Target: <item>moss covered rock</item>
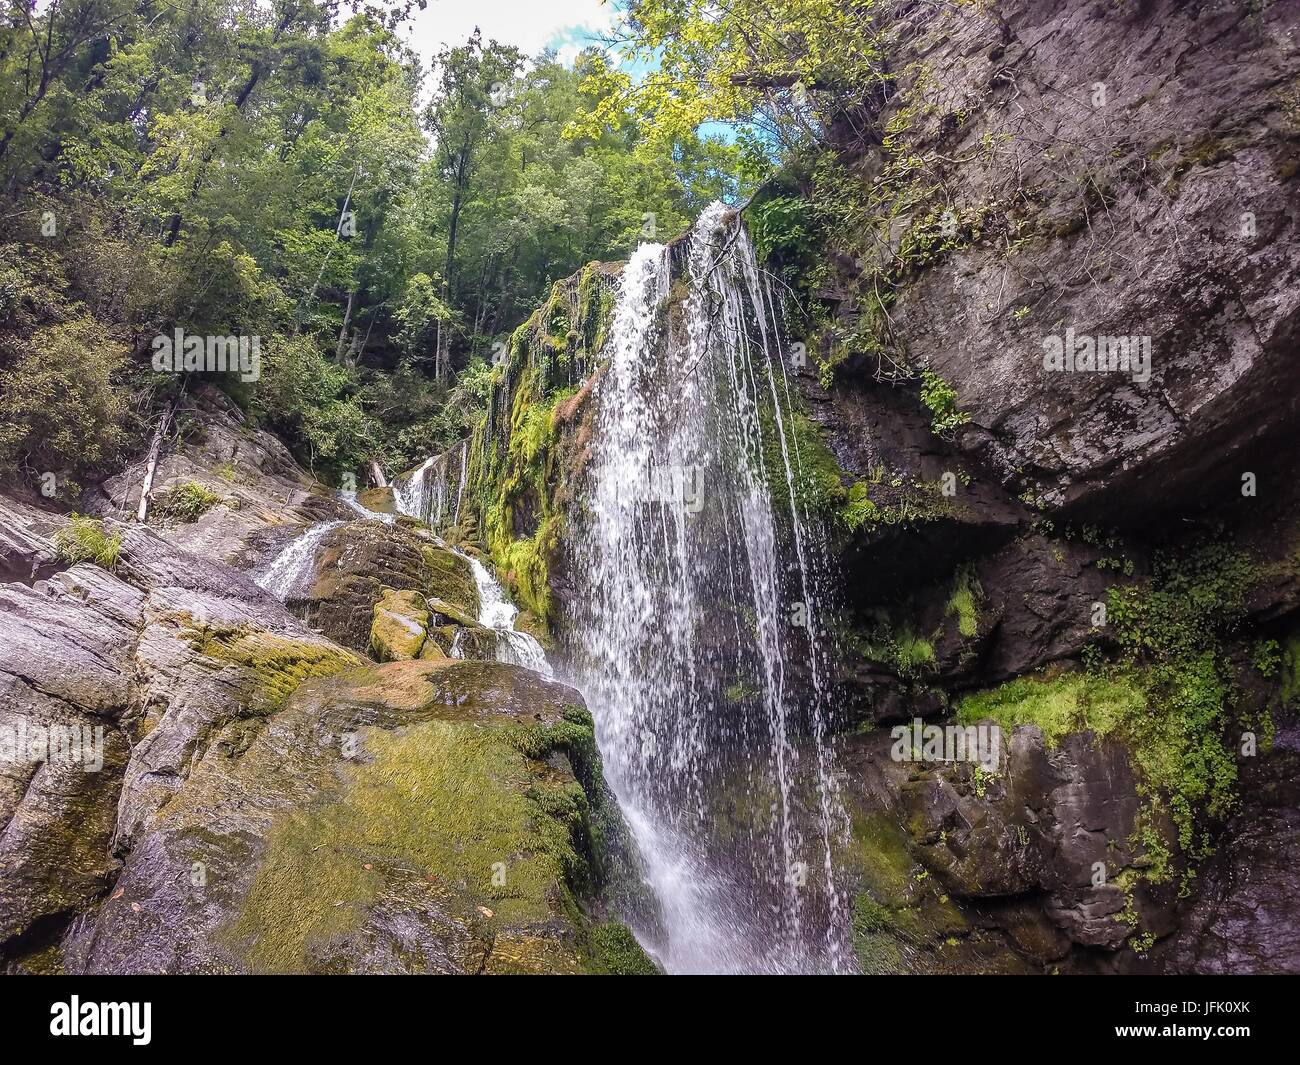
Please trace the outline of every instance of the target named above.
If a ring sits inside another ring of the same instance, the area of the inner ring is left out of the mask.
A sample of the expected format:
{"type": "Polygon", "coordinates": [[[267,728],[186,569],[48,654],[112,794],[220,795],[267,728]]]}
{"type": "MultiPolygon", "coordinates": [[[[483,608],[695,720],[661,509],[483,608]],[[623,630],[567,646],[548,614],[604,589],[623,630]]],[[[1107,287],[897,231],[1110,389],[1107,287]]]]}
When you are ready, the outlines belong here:
{"type": "Polygon", "coordinates": [[[342,524],[326,535],[315,559],[314,579],[306,592],[289,600],[288,605],[326,635],[356,652],[369,652],[375,607],[388,591],[413,592],[443,601],[470,618],[478,617],[478,596],[468,561],[436,545],[427,529],[410,522],[388,524],[375,521],[359,521],[342,524]]]}
{"type": "Polygon", "coordinates": [[[357,493],[357,503],[374,513],[392,515],[397,513],[394,495],[394,490],[390,487],[367,489],[357,493]]]}
{"type": "Polygon", "coordinates": [[[142,828],[114,892],[64,945],[70,970],[100,972],[312,972],[575,973],[650,970],[631,937],[588,919],[602,880],[595,812],[606,800],[590,719],[575,691],[505,663],[429,661],[392,662],[307,682],[269,720],[230,726],[206,749],[182,790],[142,828]]]}
{"type": "Polygon", "coordinates": [[[429,620],[429,610],[424,597],[417,592],[385,590],[381,599],[374,607],[370,639],[371,653],[376,660],[383,662],[415,659],[419,657],[426,641],[426,632],[429,620]]]}

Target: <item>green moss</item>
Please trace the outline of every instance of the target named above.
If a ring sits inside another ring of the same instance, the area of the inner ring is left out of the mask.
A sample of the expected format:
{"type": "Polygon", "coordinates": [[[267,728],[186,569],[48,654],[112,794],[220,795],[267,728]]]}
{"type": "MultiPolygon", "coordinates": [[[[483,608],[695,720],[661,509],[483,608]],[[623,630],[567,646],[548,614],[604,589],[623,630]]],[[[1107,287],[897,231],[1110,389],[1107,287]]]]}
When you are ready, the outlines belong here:
{"type": "Polygon", "coordinates": [[[1300,631],[1291,636],[1284,642],[1281,655],[1279,685],[1281,702],[1285,707],[1294,708],[1300,705],[1300,631]]]}
{"type": "Polygon", "coordinates": [[[852,916],[853,938],[858,939],[890,928],[893,923],[892,911],[876,902],[868,893],[864,892],[855,897],[852,916]]]}
{"type": "Polygon", "coordinates": [[[114,571],[120,556],[121,540],[119,535],[107,533],[101,521],[74,513],[70,518],[69,524],[58,530],[53,537],[53,542],[59,558],[70,565],[89,560],[109,571],[114,571]]]}
{"type": "Polygon", "coordinates": [[[945,616],[957,616],[959,635],[968,639],[977,636],[979,604],[983,592],[971,567],[962,567],[956,576],[951,594],[945,609],[945,616]]]}
{"type": "Polygon", "coordinates": [[[1138,835],[1153,863],[1146,877],[1156,883],[1170,875],[1167,856],[1174,842],[1185,856],[1197,860],[1209,852],[1208,825],[1226,815],[1234,804],[1237,768],[1228,709],[1235,701],[1235,692],[1220,641],[1239,624],[1254,571],[1248,556],[1222,541],[1204,540],[1158,555],[1149,582],[1111,590],[1109,616],[1125,656],[1120,664],[1084,673],[1065,674],[1054,679],[1020,678],[992,691],[967,697],[959,707],[958,720],[966,724],[990,716],[1006,730],[1021,722],[1037,724],[1051,744],[1068,732],[1089,729],[1100,736],[1113,735],[1126,742],[1150,807],[1139,820],[1138,835]],[[1166,809],[1177,830],[1177,841],[1161,841],[1154,826],[1166,809]]]}
{"type": "Polygon", "coordinates": [[[1008,736],[1016,725],[1035,725],[1041,730],[1048,747],[1054,747],[1065,734],[1090,730],[1100,737],[1109,735],[1121,721],[1137,718],[1146,711],[1146,696],[1139,676],[1128,671],[1105,676],[1089,673],[1067,673],[1054,678],[1032,677],[1017,678],[997,688],[965,697],[958,706],[956,720],[962,724],[972,724],[987,718],[996,722],[1008,736]]]}
{"type": "MultiPolygon", "coordinates": [[[[265,854],[240,916],[228,932],[255,971],[297,972],[328,951],[331,939],[357,933],[370,907],[380,899],[388,876],[413,874],[426,882],[432,902],[455,919],[482,923],[518,944],[517,929],[578,914],[569,884],[584,862],[579,843],[585,832],[586,800],[578,784],[557,782],[547,766],[520,752],[502,727],[478,727],[466,722],[430,720],[391,733],[377,728],[361,730],[367,760],[347,766],[341,789],[310,809],[296,810],[279,818],[267,838],[265,854]]],[[[512,950],[510,968],[527,972],[530,959],[512,950]]]]}
{"type": "Polygon", "coordinates": [[[869,485],[864,481],[857,481],[848,490],[847,500],[841,515],[842,522],[849,532],[854,532],[879,520],[880,512],[876,505],[869,497],[869,485]]]}
{"type": "Polygon", "coordinates": [[[372,621],[370,633],[370,650],[377,662],[418,659],[425,644],[429,618],[428,604],[423,596],[414,591],[396,591],[384,588],[382,598],[372,607],[372,621]]]}
{"type": "Polygon", "coordinates": [[[843,507],[848,497],[839,463],[828,446],[819,426],[801,410],[783,411],[779,429],[769,398],[765,397],[759,408],[760,428],[763,439],[763,467],[775,505],[788,511],[792,490],[799,513],[832,516],[843,507]],[[790,472],[787,481],[787,458],[790,472]]]}
{"type": "Polygon", "coordinates": [[[469,564],[461,557],[450,551],[428,545],[422,548],[422,554],[428,574],[427,597],[444,601],[472,619],[477,618],[480,607],[478,592],[469,564]]]}
{"type": "Polygon", "coordinates": [[[627,927],[617,923],[607,923],[593,927],[590,938],[594,962],[592,969],[594,973],[606,975],[662,975],[662,971],[645,952],[627,927]]]}
{"type": "Polygon", "coordinates": [[[152,514],[160,519],[182,523],[193,523],[205,512],[223,501],[223,497],[195,481],[190,481],[171,488],[159,495],[152,505],[152,514]]]}
{"type": "Polygon", "coordinates": [[[249,708],[256,713],[266,715],[281,709],[291,694],[308,678],[329,676],[360,664],[361,660],[351,653],[331,644],[292,639],[260,630],[240,628],[203,628],[192,631],[190,641],[195,651],[204,657],[244,668],[252,674],[249,708]]]}

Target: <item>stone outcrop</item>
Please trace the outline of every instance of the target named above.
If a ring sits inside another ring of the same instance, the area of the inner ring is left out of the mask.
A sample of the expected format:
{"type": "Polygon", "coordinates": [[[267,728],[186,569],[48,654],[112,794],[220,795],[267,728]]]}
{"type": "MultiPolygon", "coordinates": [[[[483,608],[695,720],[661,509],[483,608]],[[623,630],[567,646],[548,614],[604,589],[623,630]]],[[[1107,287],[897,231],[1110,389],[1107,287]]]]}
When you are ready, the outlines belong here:
{"type": "MultiPolygon", "coordinates": [[[[1037,970],[1300,971],[1284,899],[1296,897],[1293,720],[1300,498],[1295,487],[1300,396],[1291,367],[1300,343],[1300,136],[1296,5],[1121,4],[1112,9],[1014,0],[989,8],[900,5],[887,90],[836,131],[843,166],[878,213],[830,239],[830,276],[813,295],[838,327],[808,341],[834,373],[796,377],[804,403],[850,484],[861,483],[874,508],[858,528],[838,535],[849,627],[840,693],[847,723],[877,730],[847,739],[845,785],[858,819],[888,825],[893,857],[937,882],[961,919],[1037,970]],[[997,777],[977,781],[968,766],[888,766],[882,727],[919,718],[943,724],[970,693],[1041,671],[1132,658],[1167,670],[1145,690],[1150,718],[1188,711],[1169,700],[1169,632],[1107,615],[1117,601],[1148,610],[1162,560],[1186,560],[1182,591],[1206,578],[1194,545],[1208,538],[1246,552],[1250,571],[1222,571],[1222,615],[1175,608],[1191,629],[1219,632],[1197,652],[1212,655],[1227,686],[1214,739],[1236,754],[1238,808],[1226,819],[1204,816],[1215,849],[1156,885],[1146,873],[1177,831],[1154,815],[1135,737],[1068,731],[1046,743],[1037,729],[1017,727],[997,777]],[[1070,329],[1074,338],[1135,337],[1150,347],[1150,372],[1049,369],[1043,356],[1070,329]],[[1267,716],[1275,741],[1242,756],[1244,732],[1267,716]]],[[[956,938],[977,971],[1002,967],[948,915],[916,927],[917,905],[864,892],[866,940],[887,963],[946,971],[945,938],[956,938]]]]}
{"type": "Polygon", "coordinates": [[[578,894],[588,897],[600,878],[590,810],[603,801],[590,724],[576,692],[507,665],[445,661],[391,663],[304,683],[260,729],[232,723],[206,748],[180,794],[142,830],[109,897],[73,930],[64,947],[66,966],[83,972],[443,972],[581,972],[599,966],[586,927],[576,919],[578,894]]]}
{"type": "MultiPolygon", "coordinates": [[[[621,823],[601,776],[591,723],[577,692],[515,665],[448,659],[439,648],[463,628],[462,653],[473,655],[478,600],[468,563],[437,544],[419,523],[372,520],[341,525],[316,558],[316,578],[305,600],[283,605],[220,555],[262,569],[269,560],[252,525],[222,526],[220,550],[197,554],[178,546],[178,526],[125,524],[106,516],[93,534],[116,548],[99,563],[67,563],[68,517],[0,500],[0,557],[7,580],[0,587],[0,964],[16,972],[655,972],[624,928],[607,920],[603,892],[620,849],[621,823]],[[405,644],[376,618],[408,619],[405,644]]],[[[270,500],[258,522],[292,531],[323,515],[310,500],[332,501],[316,484],[304,483],[306,499],[270,500]]],[[[210,474],[183,444],[184,476],[210,474]]],[[[278,470],[287,483],[309,481],[301,472],[278,470]]]]}
{"type": "MultiPolygon", "coordinates": [[[[318,521],[350,517],[352,512],[328,489],[301,470],[280,438],[251,424],[239,407],[213,386],[199,386],[193,396],[194,409],[178,419],[176,440],[163,451],[153,482],[149,522],[167,542],[196,555],[219,560],[249,570],[270,559],[305,526],[318,521]],[[178,499],[177,493],[193,493],[186,504],[169,510],[167,503],[178,499]]],[[[87,494],[83,508],[98,516],[126,520],[135,516],[146,471],[143,457],[87,494]]]]}
{"type": "Polygon", "coordinates": [[[469,565],[463,558],[437,545],[429,531],[406,519],[391,523],[368,520],[347,522],[329,531],[323,539],[313,562],[313,579],[303,591],[290,594],[288,607],[333,640],[364,654],[370,647],[375,608],[387,594],[411,592],[444,602],[451,613],[471,619],[478,616],[478,596],[469,565]]]}

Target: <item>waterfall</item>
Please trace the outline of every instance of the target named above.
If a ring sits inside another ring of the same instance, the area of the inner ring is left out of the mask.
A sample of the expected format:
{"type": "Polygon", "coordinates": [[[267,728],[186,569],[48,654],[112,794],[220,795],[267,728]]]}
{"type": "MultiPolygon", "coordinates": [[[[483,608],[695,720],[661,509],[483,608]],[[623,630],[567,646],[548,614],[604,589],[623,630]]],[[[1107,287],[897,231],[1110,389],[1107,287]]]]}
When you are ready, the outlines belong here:
{"type": "Polygon", "coordinates": [[[435,530],[459,522],[467,470],[468,440],[458,443],[444,453],[427,458],[419,467],[407,474],[401,474],[393,481],[394,499],[398,511],[423,521],[435,530]],[[459,451],[459,459],[454,458],[459,451]]]}
{"type": "Polygon", "coordinates": [[[662,912],[662,928],[635,929],[670,972],[831,972],[852,969],[846,916],[834,882],[831,854],[848,833],[827,738],[828,701],[820,538],[797,501],[800,456],[789,431],[791,403],[772,296],[742,225],[717,203],[700,216],[684,252],[687,285],[673,284],[674,249],[642,244],[624,271],[607,344],[608,372],[599,387],[595,450],[572,547],[576,582],[572,667],[594,713],[606,773],[635,835],[662,912]]]}
{"type": "MultiPolygon", "coordinates": [[[[497,660],[521,665],[550,677],[552,669],[539,642],[532,636],[513,628],[519,611],[509,602],[502,587],[479,560],[439,539],[440,546],[465,560],[469,566],[478,592],[480,606],[478,623],[495,634],[497,660]]],[[[465,479],[468,444],[466,440],[440,456],[428,459],[407,478],[394,486],[395,504],[399,512],[426,522],[436,529],[447,508],[449,494],[447,474],[452,455],[459,447],[461,455],[460,476],[453,523],[458,520],[465,479]]],[[[459,632],[453,639],[451,657],[461,657],[461,640],[459,632]]]]}
{"type": "Polygon", "coordinates": [[[552,669],[539,642],[529,634],[515,630],[513,625],[519,611],[506,599],[503,589],[479,560],[455,550],[451,549],[467,561],[471,568],[480,600],[479,624],[495,632],[497,643],[497,657],[499,661],[514,663],[534,670],[548,677],[552,676],[552,669]]]}
{"type": "Polygon", "coordinates": [[[333,529],[341,525],[342,521],[326,521],[309,526],[283,549],[265,573],[255,579],[258,585],[282,601],[303,584],[311,572],[317,548],[325,536],[333,529]]]}

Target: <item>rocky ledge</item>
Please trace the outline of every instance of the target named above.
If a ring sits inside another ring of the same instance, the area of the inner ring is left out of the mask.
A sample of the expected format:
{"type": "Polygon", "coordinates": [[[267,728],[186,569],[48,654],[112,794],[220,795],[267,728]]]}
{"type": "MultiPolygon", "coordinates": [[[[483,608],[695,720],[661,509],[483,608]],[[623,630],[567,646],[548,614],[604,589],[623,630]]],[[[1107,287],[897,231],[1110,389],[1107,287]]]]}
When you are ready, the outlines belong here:
{"type": "MultiPolygon", "coordinates": [[[[477,596],[465,560],[436,546],[419,524],[345,522],[317,555],[309,590],[287,608],[226,558],[262,571],[291,532],[338,515],[331,493],[277,460],[274,473],[242,474],[240,502],[217,502],[194,522],[160,515],[150,525],[68,518],[10,499],[0,504],[0,747],[0,962],[11,972],[177,973],[238,972],[637,973],[656,969],[605,905],[623,827],[603,782],[590,719],[577,692],[516,665],[446,658],[436,643],[457,625],[474,630],[477,596]],[[418,661],[394,648],[379,620],[402,595],[418,602],[431,649],[418,661]]],[[[208,485],[225,447],[205,459],[187,443],[163,468],[208,485]]],[[[229,429],[220,411],[202,416],[198,434],[211,443],[229,429]]],[[[241,446],[274,456],[265,436],[250,429],[241,446]]]]}

